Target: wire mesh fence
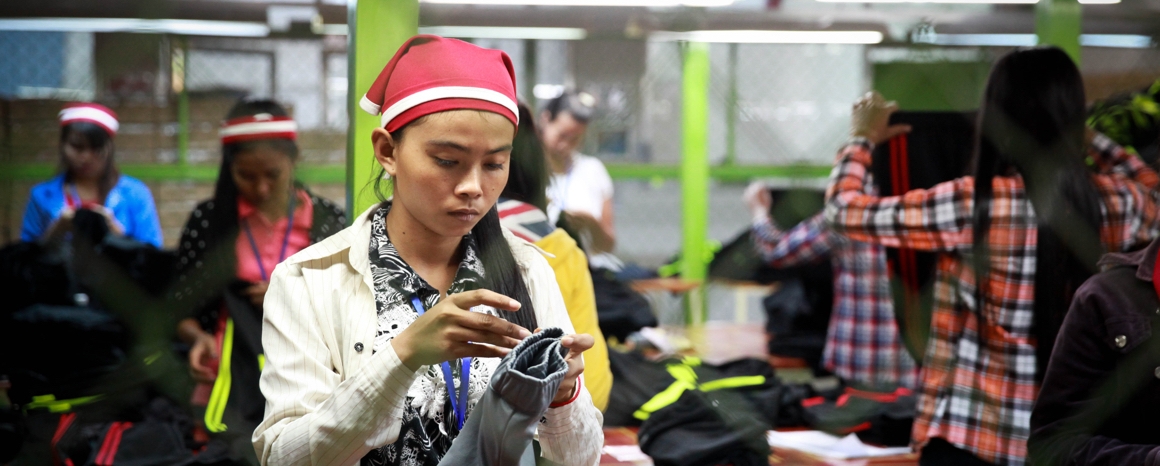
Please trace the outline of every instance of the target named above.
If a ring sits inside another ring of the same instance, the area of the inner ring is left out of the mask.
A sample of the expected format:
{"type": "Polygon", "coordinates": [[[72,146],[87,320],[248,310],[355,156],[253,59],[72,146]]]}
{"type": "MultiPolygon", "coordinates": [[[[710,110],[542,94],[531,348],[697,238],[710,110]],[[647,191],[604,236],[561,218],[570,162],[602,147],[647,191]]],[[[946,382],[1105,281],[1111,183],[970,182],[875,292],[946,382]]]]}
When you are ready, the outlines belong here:
{"type": "MultiPolygon", "coordinates": [[[[348,73],[345,37],[283,38],[182,37],[153,34],[113,34],[0,31],[0,134],[1,160],[40,167],[6,183],[1,241],[15,240],[29,182],[50,176],[59,159],[56,111],[68,100],[96,100],[112,107],[123,122],[116,146],[118,163],[140,167],[188,166],[212,171],[221,159],[217,130],[228,109],[242,96],[272,98],[286,106],[300,125],[301,170],[341,167],[346,162],[348,73]],[[183,120],[182,98],[189,104],[183,120]],[[189,141],[181,147],[183,127],[189,141]]],[[[802,164],[825,167],[848,131],[850,102],[874,85],[874,68],[867,58],[874,50],[861,45],[781,44],[712,44],[710,48],[709,115],[709,152],[712,165],[767,166],[802,164]]],[[[594,94],[599,106],[580,151],[596,156],[614,169],[625,163],[667,168],[680,164],[683,46],[680,42],[593,38],[579,41],[477,39],[477,45],[505,49],[513,58],[522,98],[536,108],[561,89],[570,88],[594,94]]],[[[679,252],[681,233],[680,184],[663,171],[636,170],[632,176],[616,176],[614,203],[620,256],[650,266],[660,264],[679,252]]],[[[1083,52],[1089,97],[1099,98],[1142,87],[1160,75],[1160,53],[1155,49],[1130,50],[1087,47],[1083,52]]],[[[193,202],[208,195],[211,176],[188,176],[188,172],[168,172],[150,179],[161,210],[166,237],[171,242],[193,202]]],[[[746,228],[749,218],[739,200],[744,181],[717,180],[710,185],[710,238],[726,242],[746,228]]],[[[317,188],[341,204],[345,198],[341,179],[317,188]]],[[[1005,49],[991,49],[978,60],[992,60],[1005,49]]]]}

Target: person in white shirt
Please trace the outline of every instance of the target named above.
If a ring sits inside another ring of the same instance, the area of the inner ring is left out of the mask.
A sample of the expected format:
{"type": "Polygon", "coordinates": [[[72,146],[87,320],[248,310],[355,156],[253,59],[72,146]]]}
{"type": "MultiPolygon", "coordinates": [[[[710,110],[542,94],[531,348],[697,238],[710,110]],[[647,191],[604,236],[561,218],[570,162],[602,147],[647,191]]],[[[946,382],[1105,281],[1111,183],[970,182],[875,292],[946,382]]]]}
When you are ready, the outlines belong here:
{"type": "Polygon", "coordinates": [[[564,332],[559,344],[569,349],[567,372],[537,428],[542,457],[556,465],[595,465],[599,460],[603,443],[602,416],[579,377],[585,367],[581,354],[595,344],[592,335],[575,334],[556,279],[542,251],[501,227],[496,202],[507,181],[513,139],[518,125],[514,73],[507,54],[436,36],[416,35],[400,48],[359,105],[382,118],[382,125],[371,134],[380,171],[375,187],[388,178],[394,195],[355,218],[353,225],[291,257],[275,269],[265,300],[263,338],[265,364],[260,385],[267,402],[265,418],[253,434],[253,443],[263,465],[389,465],[412,466],[439,464],[482,399],[502,357],[533,329],[557,327],[564,332]]]}
{"type": "Polygon", "coordinates": [[[613,185],[606,168],[599,159],[578,152],[594,110],[595,98],[589,94],[568,91],[548,102],[541,114],[538,126],[552,176],[547,192],[549,202],[548,211],[549,219],[554,225],[562,215],[570,227],[580,233],[582,241],[590,254],[612,252],[615,246],[615,234],[612,203],[613,185]]]}

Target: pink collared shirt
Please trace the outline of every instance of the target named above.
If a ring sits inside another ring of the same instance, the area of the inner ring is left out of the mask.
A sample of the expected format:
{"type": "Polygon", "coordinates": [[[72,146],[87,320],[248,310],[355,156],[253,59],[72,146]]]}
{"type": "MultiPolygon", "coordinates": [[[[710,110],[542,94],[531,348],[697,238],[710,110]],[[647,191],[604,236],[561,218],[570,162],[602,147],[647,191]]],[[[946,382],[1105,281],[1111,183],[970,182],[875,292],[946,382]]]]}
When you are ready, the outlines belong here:
{"type": "MultiPolygon", "coordinates": [[[[272,273],[275,266],[280,262],[279,258],[286,233],[288,217],[284,217],[272,222],[253,205],[239,197],[238,208],[239,233],[236,243],[237,275],[239,279],[255,283],[268,280],[268,275],[272,273]],[[252,234],[267,275],[264,279],[257,258],[245,230],[247,223],[252,234]]],[[[308,195],[302,190],[296,190],[296,203],[290,236],[284,259],[305,248],[310,245],[309,233],[312,225],[313,205],[308,195]]]]}

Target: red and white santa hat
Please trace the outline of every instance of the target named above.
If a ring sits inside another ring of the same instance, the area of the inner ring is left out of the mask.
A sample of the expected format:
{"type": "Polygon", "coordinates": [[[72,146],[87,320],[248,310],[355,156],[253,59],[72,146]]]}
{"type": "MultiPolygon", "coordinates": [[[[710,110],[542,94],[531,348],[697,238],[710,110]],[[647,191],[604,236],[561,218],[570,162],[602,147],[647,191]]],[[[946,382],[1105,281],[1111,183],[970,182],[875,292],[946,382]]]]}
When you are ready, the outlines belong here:
{"type": "Polygon", "coordinates": [[[228,144],[246,141],[264,139],[283,139],[296,140],[297,134],[297,123],[289,116],[275,116],[268,113],[255,114],[257,115],[239,117],[225,121],[219,133],[222,144],[228,144]]]}
{"type": "Polygon", "coordinates": [[[518,126],[518,113],[515,74],[510,57],[502,51],[483,48],[463,41],[432,35],[416,35],[401,46],[360,101],[360,107],[373,115],[381,115],[381,124],[387,131],[392,132],[425,115],[449,110],[470,109],[494,112],[504,116],[518,126]]]}
{"type": "Polygon", "coordinates": [[[68,104],[59,113],[60,124],[62,127],[74,123],[82,122],[95,124],[101,127],[111,135],[115,135],[120,127],[115,112],[105,106],[93,103],[76,102],[68,104]]]}

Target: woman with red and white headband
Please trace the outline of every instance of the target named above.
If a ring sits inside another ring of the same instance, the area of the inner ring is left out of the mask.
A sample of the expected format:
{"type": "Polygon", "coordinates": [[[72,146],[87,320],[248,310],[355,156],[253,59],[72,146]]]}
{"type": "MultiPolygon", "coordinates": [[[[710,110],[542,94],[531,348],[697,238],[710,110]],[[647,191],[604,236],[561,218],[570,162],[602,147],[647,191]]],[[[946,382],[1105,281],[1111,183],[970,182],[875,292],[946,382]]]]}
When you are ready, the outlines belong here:
{"type": "Polygon", "coordinates": [[[73,215],[78,209],[88,209],[104,215],[111,231],[154,246],[161,246],[162,234],[152,194],[146,185],[138,180],[120,173],[114,161],[114,138],[120,126],[115,113],[102,105],[90,103],[73,103],[65,107],[59,114],[61,128],[60,149],[61,174],[32,188],[24,216],[21,234],[21,241],[42,241],[59,238],[70,229],[73,215]]]}
{"type": "Polygon", "coordinates": [[[343,209],[313,194],[293,178],[298,155],[296,124],[279,104],[268,100],[244,100],[232,107],[221,130],[222,160],[213,198],[199,204],[190,215],[178,246],[178,291],[176,297],[188,317],[179,323],[179,337],[190,345],[189,360],[191,376],[200,384],[194,395],[194,405],[206,405],[205,428],[230,443],[233,456],[257,462],[249,439],[254,427],[261,421],[265,404],[257,383],[264,362],[260,337],[264,296],[274,268],[287,257],[341,230],[347,224],[343,209]]]}
{"type": "MultiPolygon", "coordinates": [[[[393,56],[359,106],[381,117],[381,126],[359,137],[371,137],[380,172],[375,187],[389,179],[393,195],[356,217],[352,226],[290,258],[273,273],[264,316],[263,341],[268,361],[260,382],[267,401],[265,418],[254,434],[254,444],[264,465],[399,465],[469,464],[451,444],[474,446],[489,433],[516,440],[537,428],[542,457],[556,464],[588,466],[598,463],[603,442],[602,419],[580,377],[585,365],[581,354],[594,346],[593,336],[575,332],[554,274],[540,249],[502,229],[496,203],[508,179],[513,140],[519,123],[514,70],[505,53],[429,34],[412,37],[393,56]],[[511,384],[492,387],[493,375],[505,373],[499,361],[538,327],[560,329],[559,345],[569,351],[553,373],[555,385],[515,399],[539,414],[530,425],[501,421],[473,431],[489,413],[505,412],[493,395],[511,384]]],[[[476,464],[516,464],[497,460],[495,453],[520,455],[516,447],[469,449],[476,464]]]]}

